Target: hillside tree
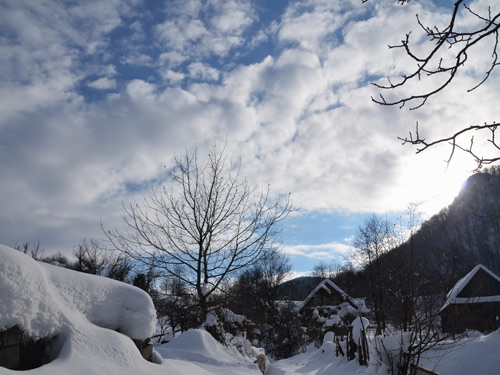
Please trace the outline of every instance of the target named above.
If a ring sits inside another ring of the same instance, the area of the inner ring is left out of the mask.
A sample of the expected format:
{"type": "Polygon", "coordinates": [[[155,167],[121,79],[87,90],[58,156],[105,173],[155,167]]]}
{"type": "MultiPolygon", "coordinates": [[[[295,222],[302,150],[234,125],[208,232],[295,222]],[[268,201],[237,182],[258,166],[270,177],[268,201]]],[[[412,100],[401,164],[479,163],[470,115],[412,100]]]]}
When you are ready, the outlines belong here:
{"type": "Polygon", "coordinates": [[[390,223],[385,219],[373,215],[365,221],[364,225],[360,226],[354,238],[353,243],[354,250],[351,257],[354,262],[366,268],[368,272],[369,299],[373,304],[377,329],[377,333],[383,333],[386,327],[386,313],[385,309],[386,297],[386,291],[384,287],[383,279],[385,276],[383,272],[381,259],[384,254],[391,250],[394,244],[394,235],[390,223]]]}
{"type": "Polygon", "coordinates": [[[103,230],[113,247],[146,266],[153,266],[166,276],[176,277],[195,292],[203,317],[207,315],[210,297],[227,277],[261,259],[268,251],[272,251],[278,243],[280,230],[279,224],[291,211],[290,195],[272,198],[269,187],[259,192],[240,176],[239,168],[230,164],[225,155],[225,148],[221,151],[214,147],[205,164],[201,164],[196,152],[174,158],[174,167],[166,171],[173,188],[163,187],[158,191],[152,187],[151,193],[142,202],[124,205],[123,219],[128,229],[124,231],[115,230],[103,230]]]}
{"type": "Polygon", "coordinates": [[[267,319],[273,320],[274,305],[278,298],[278,290],[280,285],[291,270],[291,266],[290,261],[287,255],[277,250],[269,252],[256,263],[239,273],[236,280],[229,290],[228,307],[236,313],[245,315],[248,318],[257,323],[263,322],[267,319]]]}
{"type": "Polygon", "coordinates": [[[328,263],[322,259],[320,262],[313,266],[313,270],[311,272],[311,276],[320,278],[325,279],[333,279],[337,276],[344,271],[344,265],[337,261],[333,260],[328,263]]]}
{"type": "Polygon", "coordinates": [[[22,246],[17,245],[16,244],[15,249],[24,253],[30,256],[34,259],[38,261],[42,261],[44,257],[45,250],[42,248],[40,248],[40,242],[39,240],[37,241],[32,243],[30,242],[26,242],[22,244],[22,246]]]}

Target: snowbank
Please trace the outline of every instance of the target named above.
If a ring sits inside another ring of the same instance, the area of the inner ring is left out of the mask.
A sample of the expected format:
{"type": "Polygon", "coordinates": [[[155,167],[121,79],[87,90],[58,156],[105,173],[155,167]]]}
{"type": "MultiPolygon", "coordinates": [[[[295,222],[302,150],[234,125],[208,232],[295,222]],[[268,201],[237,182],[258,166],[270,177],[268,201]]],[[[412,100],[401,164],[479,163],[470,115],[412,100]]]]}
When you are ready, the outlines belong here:
{"type": "Polygon", "coordinates": [[[250,360],[247,360],[242,356],[236,353],[230,354],[227,348],[213,338],[209,332],[201,329],[194,329],[183,333],[172,341],[157,348],[157,351],[161,354],[163,358],[170,359],[180,359],[192,362],[196,362],[220,366],[224,366],[240,364],[248,364],[250,360]]]}
{"type": "Polygon", "coordinates": [[[83,315],[89,322],[98,326],[122,332],[131,338],[142,339],[150,337],[155,332],[156,313],[149,295],[137,288],[124,283],[102,277],[85,274],[35,261],[21,252],[0,245],[0,293],[2,300],[0,307],[0,329],[6,329],[18,324],[30,338],[34,339],[53,336],[61,332],[62,328],[71,324],[72,316],[83,315]]]}
{"type": "Polygon", "coordinates": [[[500,372],[500,358],[499,354],[500,342],[500,329],[487,335],[476,334],[472,337],[464,339],[455,343],[444,343],[445,350],[426,353],[425,358],[421,359],[421,364],[427,368],[432,369],[442,375],[466,375],[470,374],[493,375],[498,375],[500,372]]]}

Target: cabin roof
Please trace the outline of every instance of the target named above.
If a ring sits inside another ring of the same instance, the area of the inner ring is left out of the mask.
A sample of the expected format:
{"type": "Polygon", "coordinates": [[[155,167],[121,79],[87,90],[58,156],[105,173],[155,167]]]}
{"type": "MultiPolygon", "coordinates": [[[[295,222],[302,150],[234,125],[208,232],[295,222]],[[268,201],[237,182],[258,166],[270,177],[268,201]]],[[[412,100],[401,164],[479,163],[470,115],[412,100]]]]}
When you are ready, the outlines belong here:
{"type": "Polygon", "coordinates": [[[440,312],[450,305],[455,304],[486,303],[484,302],[500,302],[500,277],[495,274],[484,266],[482,264],[478,265],[464,277],[458,281],[448,293],[444,304],[440,310],[440,312]],[[492,283],[497,285],[493,288],[497,292],[487,292],[483,293],[477,292],[477,287],[479,284],[476,285],[476,290],[467,287],[475,282],[473,281],[478,279],[480,276],[492,283]]]}
{"type": "Polygon", "coordinates": [[[314,297],[319,291],[323,289],[329,293],[330,293],[330,288],[340,294],[346,302],[348,302],[356,308],[358,308],[358,304],[346,293],[339,287],[329,279],[325,279],[306,297],[298,307],[299,311],[303,309],[314,297]]]}

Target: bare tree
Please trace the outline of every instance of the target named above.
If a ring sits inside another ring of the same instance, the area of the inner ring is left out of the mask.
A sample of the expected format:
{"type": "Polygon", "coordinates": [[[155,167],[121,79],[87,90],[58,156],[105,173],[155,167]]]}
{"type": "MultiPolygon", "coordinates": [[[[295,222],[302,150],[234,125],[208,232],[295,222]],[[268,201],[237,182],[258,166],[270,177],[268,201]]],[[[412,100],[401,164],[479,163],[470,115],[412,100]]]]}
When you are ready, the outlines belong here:
{"type": "Polygon", "coordinates": [[[285,279],[291,270],[291,264],[288,256],[276,249],[271,250],[273,251],[268,251],[255,265],[253,268],[260,271],[263,277],[262,281],[264,288],[263,295],[270,301],[275,301],[278,297],[278,289],[285,279]]]}
{"type": "Polygon", "coordinates": [[[22,244],[22,246],[16,245],[15,248],[16,249],[30,256],[34,259],[38,261],[41,261],[44,257],[45,250],[42,248],[40,248],[40,242],[39,240],[33,243],[29,242],[27,242],[22,244]]]}
{"type": "Polygon", "coordinates": [[[229,288],[227,302],[227,307],[239,314],[243,314],[255,323],[261,323],[266,321],[266,319],[274,319],[273,313],[275,312],[274,304],[278,298],[278,290],[279,286],[284,280],[286,276],[291,270],[291,265],[287,255],[278,251],[272,251],[268,253],[252,266],[242,271],[233,285],[229,288]]]}
{"type": "MultiPolygon", "coordinates": [[[[417,24],[425,33],[431,46],[423,55],[418,54],[411,42],[411,32],[407,33],[401,44],[388,46],[392,49],[401,49],[414,63],[415,68],[408,74],[403,75],[399,80],[394,81],[389,79],[387,84],[372,83],[383,91],[393,91],[419,81],[423,78],[428,77],[434,82],[434,86],[419,93],[411,93],[395,99],[388,99],[382,94],[372,100],[380,105],[404,107],[408,103],[412,110],[422,107],[431,97],[447,88],[452,81],[456,78],[459,71],[464,68],[470,55],[478,52],[477,47],[485,42],[490,42],[491,54],[484,56],[490,59],[489,67],[482,78],[472,87],[467,92],[472,92],[490,78],[493,71],[500,63],[498,59],[500,19],[500,13],[492,13],[490,6],[487,12],[481,13],[476,11],[467,5],[464,0],[457,0],[453,5],[448,23],[442,26],[437,25],[425,26],[417,14],[417,24]],[[462,10],[477,21],[472,27],[461,22],[457,22],[462,10]]],[[[466,126],[450,135],[438,139],[428,140],[420,135],[418,122],[414,133],[410,132],[408,136],[399,138],[405,144],[417,145],[417,154],[437,144],[449,144],[451,148],[447,162],[450,163],[457,149],[467,153],[475,160],[478,169],[485,165],[500,160],[500,145],[496,138],[497,123],[494,121],[466,126]],[[486,132],[489,136],[487,143],[492,148],[478,153],[474,140],[474,134],[486,132]]],[[[411,0],[397,0],[401,4],[409,3],[411,0]]]]}
{"type": "Polygon", "coordinates": [[[98,240],[92,238],[88,239],[85,238],[77,247],[73,253],[77,260],[74,265],[74,269],[81,272],[97,275],[101,275],[106,267],[106,260],[103,251],[102,247],[98,240]]]}
{"type": "Polygon", "coordinates": [[[100,241],[91,237],[90,239],[83,239],[73,253],[76,258],[76,262],[73,264],[72,268],[78,271],[91,274],[102,276],[121,281],[126,281],[133,267],[129,259],[123,254],[118,254],[108,249],[105,249],[100,241]]]}
{"type": "Polygon", "coordinates": [[[141,263],[159,268],[168,275],[177,277],[187,285],[195,290],[204,316],[208,310],[208,299],[227,276],[257,261],[268,251],[274,248],[280,231],[277,224],[287,217],[291,209],[289,196],[272,199],[268,188],[259,194],[239,174],[239,169],[232,169],[223,153],[214,147],[205,165],[199,165],[197,153],[175,158],[175,167],[167,172],[178,191],[168,190],[165,186],[159,191],[152,189],[151,194],[141,203],[135,203],[124,207],[123,219],[128,228],[126,232],[116,230],[104,231],[114,247],[141,263]]]}
{"type": "MultiPolygon", "coordinates": [[[[179,330],[183,332],[188,329],[199,326],[199,310],[195,308],[196,306],[193,296],[186,287],[186,285],[178,277],[170,276],[163,280],[152,296],[157,311],[158,319],[161,329],[161,334],[165,335],[170,332],[173,338],[179,330]]],[[[180,274],[182,271],[178,269],[177,273],[180,274]]]]}
{"type": "Polygon", "coordinates": [[[311,276],[316,277],[320,277],[324,279],[333,279],[339,275],[344,269],[344,266],[339,262],[333,259],[329,264],[325,261],[321,261],[317,264],[313,266],[313,270],[311,272],[311,276]]]}
{"type": "Polygon", "coordinates": [[[369,281],[370,299],[373,304],[378,333],[384,332],[386,325],[386,314],[385,309],[386,291],[383,284],[383,280],[381,256],[392,249],[394,235],[391,227],[389,223],[386,219],[382,219],[375,215],[367,219],[364,225],[359,227],[356,235],[353,241],[353,246],[355,249],[352,255],[352,260],[361,265],[366,267],[369,275],[369,281]]]}

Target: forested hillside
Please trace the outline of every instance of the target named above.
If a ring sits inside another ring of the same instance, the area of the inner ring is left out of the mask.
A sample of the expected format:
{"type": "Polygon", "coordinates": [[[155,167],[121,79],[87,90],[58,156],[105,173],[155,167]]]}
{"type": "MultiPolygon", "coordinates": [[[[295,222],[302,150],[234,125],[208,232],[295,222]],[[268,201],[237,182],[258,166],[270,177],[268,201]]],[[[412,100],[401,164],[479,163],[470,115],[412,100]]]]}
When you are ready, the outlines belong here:
{"type": "MultiPolygon", "coordinates": [[[[465,182],[460,192],[451,205],[445,208],[422,224],[419,230],[405,243],[381,255],[379,261],[381,277],[380,281],[386,291],[388,300],[397,295],[401,289],[405,289],[404,284],[411,284],[411,288],[423,294],[444,294],[462,277],[478,264],[483,264],[495,273],[500,275],[500,167],[491,167],[480,173],[474,174],[465,182]]],[[[367,284],[370,280],[370,268],[367,264],[362,270],[355,270],[348,267],[333,278],[336,283],[354,297],[367,297],[367,284]]],[[[282,297],[298,300],[302,299],[306,289],[312,290],[311,285],[319,283],[316,277],[293,279],[281,286],[282,297]]]]}
{"type": "Polygon", "coordinates": [[[497,169],[492,169],[485,173],[478,173],[471,176],[465,183],[461,191],[450,206],[444,209],[424,224],[416,236],[417,243],[429,247],[438,253],[442,252],[448,260],[455,259],[459,260],[467,272],[476,264],[481,263],[496,273],[500,274],[500,218],[499,214],[500,204],[500,176],[497,169]]]}

